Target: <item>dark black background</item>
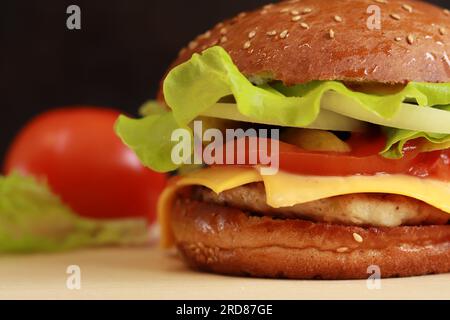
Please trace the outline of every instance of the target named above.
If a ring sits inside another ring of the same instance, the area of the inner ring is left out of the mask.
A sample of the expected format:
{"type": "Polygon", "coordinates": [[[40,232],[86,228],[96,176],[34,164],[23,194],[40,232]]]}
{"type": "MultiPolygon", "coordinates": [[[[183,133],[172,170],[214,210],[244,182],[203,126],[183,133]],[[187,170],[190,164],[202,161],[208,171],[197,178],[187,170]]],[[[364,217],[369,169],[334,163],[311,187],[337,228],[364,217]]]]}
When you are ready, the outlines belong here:
{"type": "MultiPolygon", "coordinates": [[[[0,155],[1,159],[13,136],[28,119],[47,109],[64,105],[87,104],[115,107],[134,114],[140,104],[155,96],[160,80],[169,64],[173,61],[182,46],[220,21],[241,11],[255,8],[272,0],[112,0],[71,0],[0,0],[0,129],[0,155]],[[69,31],[66,27],[66,7],[71,4],[80,5],[82,13],[82,31],[69,31]]],[[[435,0],[430,2],[449,6],[450,0],[435,0]]]]}

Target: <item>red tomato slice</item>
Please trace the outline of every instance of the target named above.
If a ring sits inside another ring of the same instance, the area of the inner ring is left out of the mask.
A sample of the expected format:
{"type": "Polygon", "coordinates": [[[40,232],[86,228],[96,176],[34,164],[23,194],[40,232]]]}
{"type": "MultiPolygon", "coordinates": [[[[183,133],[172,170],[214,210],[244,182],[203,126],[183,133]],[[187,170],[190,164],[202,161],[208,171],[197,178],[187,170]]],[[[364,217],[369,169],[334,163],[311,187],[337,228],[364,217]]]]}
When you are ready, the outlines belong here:
{"type": "MultiPolygon", "coordinates": [[[[355,136],[348,141],[353,150],[349,153],[313,152],[302,149],[290,144],[279,142],[279,169],[285,171],[305,175],[328,176],[371,175],[384,173],[389,174],[405,174],[423,177],[432,177],[443,180],[450,180],[450,151],[446,150],[426,153],[419,153],[415,140],[406,146],[404,158],[399,159],[389,159],[382,157],[379,153],[385,145],[384,137],[361,137],[355,136]]],[[[261,142],[262,138],[258,138],[258,143],[256,149],[249,145],[247,137],[246,144],[245,165],[256,165],[250,159],[257,159],[257,165],[262,163],[259,157],[261,142]]],[[[268,145],[268,154],[271,154],[270,146],[272,142],[268,139],[261,145],[268,145]]],[[[235,160],[237,152],[237,144],[235,140],[235,160]]]]}

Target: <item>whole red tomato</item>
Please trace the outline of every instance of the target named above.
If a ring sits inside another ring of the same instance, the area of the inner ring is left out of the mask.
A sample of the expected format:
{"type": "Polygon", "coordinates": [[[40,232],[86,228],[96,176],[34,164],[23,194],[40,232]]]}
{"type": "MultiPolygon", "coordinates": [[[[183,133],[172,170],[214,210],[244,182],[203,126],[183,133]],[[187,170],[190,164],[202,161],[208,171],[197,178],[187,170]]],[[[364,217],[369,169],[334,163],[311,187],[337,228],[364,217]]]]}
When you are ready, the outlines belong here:
{"type": "Polygon", "coordinates": [[[114,133],[114,124],[120,112],[112,109],[89,107],[72,107],[53,110],[40,115],[25,126],[15,139],[7,154],[4,168],[6,173],[16,170],[23,173],[46,178],[53,191],[61,197],[63,201],[82,216],[97,218],[148,217],[154,222],[157,197],[165,185],[166,179],[163,174],[156,173],[142,166],[134,153],[126,147],[114,133]]]}

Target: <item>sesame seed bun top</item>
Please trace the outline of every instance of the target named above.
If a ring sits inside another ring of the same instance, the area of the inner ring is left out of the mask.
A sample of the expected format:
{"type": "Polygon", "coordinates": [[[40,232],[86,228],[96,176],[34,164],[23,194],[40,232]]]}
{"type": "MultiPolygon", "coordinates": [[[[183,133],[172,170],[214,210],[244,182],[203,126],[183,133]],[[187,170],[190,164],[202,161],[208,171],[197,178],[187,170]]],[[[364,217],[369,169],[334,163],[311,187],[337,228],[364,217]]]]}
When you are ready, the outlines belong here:
{"type": "Polygon", "coordinates": [[[274,4],[265,6],[255,11],[241,14],[234,18],[218,24],[211,30],[199,36],[181,51],[174,65],[177,65],[189,59],[193,53],[200,52],[211,46],[219,45],[227,50],[238,67],[243,73],[251,78],[261,77],[281,81],[288,85],[308,82],[314,80],[339,80],[349,82],[370,82],[392,84],[406,83],[410,81],[431,82],[450,82],[450,11],[421,1],[407,0],[287,0],[274,4]],[[375,17],[379,9],[380,15],[380,25],[378,30],[375,17]]]}

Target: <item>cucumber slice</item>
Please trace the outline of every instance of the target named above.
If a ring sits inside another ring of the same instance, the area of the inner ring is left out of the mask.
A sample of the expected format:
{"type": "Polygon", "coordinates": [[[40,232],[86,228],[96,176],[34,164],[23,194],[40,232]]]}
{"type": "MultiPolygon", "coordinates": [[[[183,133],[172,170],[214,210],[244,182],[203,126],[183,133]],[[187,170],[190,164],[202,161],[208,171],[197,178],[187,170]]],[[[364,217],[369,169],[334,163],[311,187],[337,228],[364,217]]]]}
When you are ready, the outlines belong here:
{"type": "Polygon", "coordinates": [[[321,106],[322,109],[334,112],[344,116],[378,125],[414,131],[435,133],[450,134],[450,112],[430,107],[420,107],[416,105],[403,103],[399,112],[390,119],[385,119],[368,110],[351,98],[345,96],[333,91],[329,91],[322,97],[321,106]]]}
{"type": "MultiPolygon", "coordinates": [[[[341,115],[329,110],[322,110],[317,118],[317,119],[310,125],[303,128],[315,129],[339,131],[343,131],[362,132],[367,130],[367,123],[341,115]]],[[[236,104],[230,103],[217,103],[202,114],[201,116],[245,122],[259,123],[271,125],[284,126],[284,124],[276,121],[276,120],[263,122],[241,114],[238,110],[236,104]]]]}

